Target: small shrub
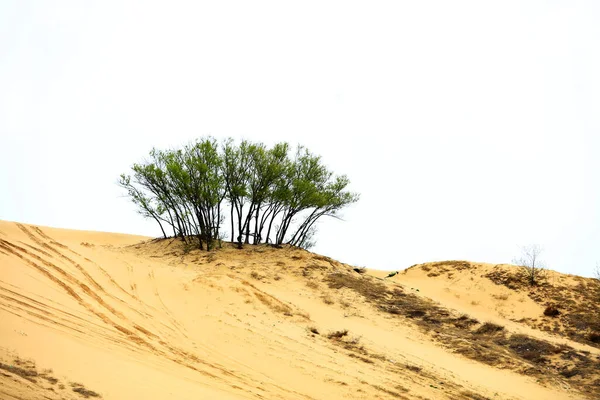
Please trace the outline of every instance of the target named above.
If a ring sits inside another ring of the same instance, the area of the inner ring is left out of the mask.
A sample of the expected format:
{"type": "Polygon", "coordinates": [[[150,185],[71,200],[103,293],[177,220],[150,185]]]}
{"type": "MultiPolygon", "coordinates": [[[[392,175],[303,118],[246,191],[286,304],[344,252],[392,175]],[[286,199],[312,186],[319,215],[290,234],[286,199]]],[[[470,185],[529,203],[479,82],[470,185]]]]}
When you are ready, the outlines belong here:
{"type": "Polygon", "coordinates": [[[308,282],[307,280],[306,286],[312,289],[318,289],[319,287],[318,283],[316,281],[310,280],[308,282]]]}
{"type": "Polygon", "coordinates": [[[513,334],[508,340],[502,341],[503,344],[507,344],[510,349],[523,358],[534,363],[544,363],[546,360],[545,356],[560,353],[563,349],[545,341],[536,339],[522,334],[513,334]]]}
{"type": "Polygon", "coordinates": [[[487,335],[492,334],[496,334],[503,331],[504,327],[500,325],[490,322],[485,322],[483,325],[478,328],[475,332],[477,334],[483,334],[487,335]]]}
{"type": "Polygon", "coordinates": [[[320,335],[319,329],[314,326],[309,326],[307,329],[312,333],[316,335],[320,335]]]}
{"type": "Polygon", "coordinates": [[[353,268],[353,271],[358,272],[356,273],[362,274],[366,273],[366,267],[357,267],[353,268]]]}
{"type": "Polygon", "coordinates": [[[81,386],[77,386],[72,389],[74,392],[78,393],[84,397],[86,398],[93,397],[99,397],[101,396],[97,393],[93,391],[87,389],[81,386]]]}
{"type": "Polygon", "coordinates": [[[574,368],[570,369],[566,368],[559,373],[566,378],[570,378],[580,373],[580,371],[576,368],[574,368]]]}
{"type": "Polygon", "coordinates": [[[417,373],[422,371],[422,367],[414,365],[409,364],[405,364],[405,368],[414,372],[418,372],[417,373]]]}
{"type": "Polygon", "coordinates": [[[461,329],[469,328],[473,325],[475,325],[479,323],[480,322],[476,319],[472,318],[466,314],[463,314],[457,318],[453,321],[454,326],[458,328],[463,328],[461,329]]]}
{"type": "Polygon", "coordinates": [[[544,311],[544,315],[546,316],[555,317],[559,315],[560,315],[560,311],[555,306],[551,305],[549,307],[548,305],[544,311]]]}
{"type": "Polygon", "coordinates": [[[501,293],[503,294],[496,294],[492,295],[492,297],[498,300],[502,300],[504,301],[508,299],[509,295],[505,293],[501,293]]]}
{"type": "Polygon", "coordinates": [[[360,343],[361,336],[355,336],[357,337],[353,337],[351,340],[350,339],[348,343],[350,343],[352,345],[358,345],[359,341],[360,343]]]}
{"type": "Polygon", "coordinates": [[[343,330],[333,331],[327,334],[327,338],[332,339],[340,339],[343,337],[348,335],[349,331],[346,329],[343,330]]]}
{"type": "Polygon", "coordinates": [[[262,279],[262,276],[258,273],[256,271],[252,271],[250,274],[250,275],[253,279],[260,280],[262,279]]]}
{"type": "Polygon", "coordinates": [[[592,332],[588,337],[591,342],[596,343],[600,343],[600,332],[592,332]]]}
{"type": "Polygon", "coordinates": [[[323,295],[322,298],[323,302],[328,305],[334,304],[334,301],[331,296],[327,295],[323,295]]]}

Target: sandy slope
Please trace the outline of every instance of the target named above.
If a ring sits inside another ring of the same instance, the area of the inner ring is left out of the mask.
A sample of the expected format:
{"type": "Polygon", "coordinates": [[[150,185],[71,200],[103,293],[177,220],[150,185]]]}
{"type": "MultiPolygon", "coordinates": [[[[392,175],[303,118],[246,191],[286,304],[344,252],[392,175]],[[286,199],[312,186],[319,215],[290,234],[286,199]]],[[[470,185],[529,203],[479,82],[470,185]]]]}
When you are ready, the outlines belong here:
{"type": "MultiPolygon", "coordinates": [[[[429,268],[433,263],[426,263],[407,269],[388,279],[410,290],[415,291],[447,307],[469,315],[482,321],[489,321],[500,324],[509,328],[511,332],[522,333],[557,344],[565,343],[574,348],[596,354],[600,353],[597,348],[568,340],[563,336],[541,331],[517,322],[522,319],[542,319],[544,307],[530,298],[525,291],[519,291],[511,290],[503,286],[493,284],[484,275],[498,268],[508,269],[513,267],[506,265],[498,265],[482,263],[469,263],[469,268],[462,270],[453,269],[449,266],[445,268],[449,271],[443,274],[429,268]]],[[[547,270],[548,281],[574,286],[577,277],[547,270]]],[[[390,273],[387,271],[371,270],[371,275],[383,278],[390,273]]]]}
{"type": "MultiPolygon", "coordinates": [[[[413,325],[381,313],[354,292],[329,289],[322,279],[333,270],[350,268],[298,249],[226,249],[211,253],[194,251],[184,255],[176,241],[147,242],[147,237],[46,228],[0,221],[0,363],[0,399],[82,398],[71,383],[75,382],[107,399],[276,399],[399,398],[444,399],[477,398],[473,393],[492,399],[573,399],[582,397],[558,382],[538,382],[533,378],[485,365],[449,351],[413,325]],[[326,332],[349,329],[346,343],[326,338],[326,332]],[[26,369],[36,370],[37,375],[23,376],[26,369]],[[315,328],[321,334],[311,334],[308,328],[315,328]]],[[[465,309],[483,319],[503,318],[502,313],[525,315],[539,313],[535,304],[517,300],[503,310],[484,304],[483,297],[475,307],[467,289],[456,285],[444,292],[444,284],[408,274],[396,278],[400,284],[418,286],[421,292],[456,309],[465,309]]]]}

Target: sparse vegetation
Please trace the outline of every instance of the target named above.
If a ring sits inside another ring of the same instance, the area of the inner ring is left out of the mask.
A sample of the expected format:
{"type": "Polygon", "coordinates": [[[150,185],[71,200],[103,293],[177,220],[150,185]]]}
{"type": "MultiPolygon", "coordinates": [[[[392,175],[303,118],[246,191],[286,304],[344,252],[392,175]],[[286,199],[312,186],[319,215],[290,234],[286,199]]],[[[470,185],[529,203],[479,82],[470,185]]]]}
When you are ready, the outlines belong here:
{"type": "Polygon", "coordinates": [[[259,273],[255,271],[251,271],[250,275],[253,279],[260,280],[264,277],[263,276],[259,274],[259,273]]]}
{"type": "Polygon", "coordinates": [[[101,396],[97,393],[88,389],[87,389],[82,385],[78,383],[71,383],[72,389],[72,391],[77,393],[84,397],[84,398],[95,397],[99,397],[101,396]]]}
{"type": "Polygon", "coordinates": [[[520,334],[513,334],[507,339],[502,339],[497,343],[505,345],[514,352],[526,360],[533,362],[537,364],[547,362],[547,356],[560,353],[562,351],[568,348],[567,346],[561,347],[553,345],[545,341],[536,339],[526,335],[520,334]]]}
{"type": "Polygon", "coordinates": [[[504,331],[505,328],[503,326],[496,324],[492,322],[486,322],[480,326],[476,331],[475,329],[475,333],[479,335],[493,335],[498,333],[504,331]]]}
{"type": "Polygon", "coordinates": [[[555,317],[561,314],[557,307],[553,305],[550,305],[545,308],[544,313],[545,316],[555,317]]]}
{"type": "MultiPolygon", "coordinates": [[[[52,385],[56,385],[59,390],[65,390],[65,385],[56,378],[51,375],[54,372],[50,369],[46,369],[40,372],[37,370],[35,362],[29,360],[25,360],[17,357],[12,362],[12,364],[7,364],[0,361],[0,370],[7,371],[8,375],[2,374],[10,378],[10,374],[16,375],[26,380],[32,384],[37,385],[45,390],[54,390],[54,388],[50,388],[43,386],[37,379],[42,379],[52,385]]],[[[93,397],[101,397],[101,395],[93,391],[86,389],[81,383],[71,383],[70,385],[73,389],[73,391],[86,398],[93,397]]]]}
{"type": "Polygon", "coordinates": [[[484,276],[496,284],[505,286],[510,289],[517,291],[527,289],[526,294],[534,301],[544,307],[544,315],[553,317],[555,326],[551,327],[543,323],[536,323],[532,320],[522,320],[526,324],[538,329],[552,330],[557,333],[565,335],[571,339],[594,346],[598,346],[598,342],[590,340],[592,332],[600,332],[600,304],[597,300],[600,296],[600,285],[593,279],[577,277],[576,284],[567,284],[558,282],[552,283],[547,279],[540,282],[534,287],[529,286],[527,282],[522,279],[522,275],[518,272],[499,267],[484,276]]]}
{"type": "Polygon", "coordinates": [[[35,368],[34,364],[30,365],[20,366],[18,360],[15,360],[14,365],[10,365],[6,364],[0,362],[0,369],[4,370],[19,376],[29,381],[34,383],[36,382],[35,378],[39,375],[35,368]]]}
{"type": "MultiPolygon", "coordinates": [[[[355,291],[380,310],[412,321],[444,345],[469,358],[494,366],[511,369],[547,379],[550,376],[565,379],[560,373],[562,365],[553,361],[553,356],[557,355],[570,357],[571,367],[580,371],[576,376],[593,376],[600,367],[600,360],[592,360],[590,356],[566,346],[559,346],[525,335],[511,334],[502,326],[489,321],[482,324],[466,315],[455,316],[453,313],[425,298],[404,292],[399,288],[388,289],[385,285],[370,277],[338,273],[329,275],[325,280],[331,288],[339,289],[344,288],[355,291]],[[544,365],[545,369],[540,369],[538,365],[544,365]]],[[[591,393],[600,394],[600,386],[589,386],[586,380],[571,380],[569,384],[591,393]]]]}
{"type": "Polygon", "coordinates": [[[545,266],[540,259],[540,255],[543,251],[539,245],[530,245],[522,247],[522,254],[520,257],[513,260],[514,264],[520,267],[521,277],[531,286],[538,285],[545,276],[545,266]]]}
{"type": "Polygon", "coordinates": [[[320,333],[317,327],[313,326],[309,326],[307,329],[312,333],[316,335],[320,335],[320,333]]]}
{"type": "Polygon", "coordinates": [[[328,333],[326,336],[327,338],[332,339],[339,339],[343,337],[348,335],[349,331],[346,329],[342,330],[334,331],[328,333]]]}
{"type": "Polygon", "coordinates": [[[317,289],[319,288],[319,284],[314,280],[309,280],[306,282],[306,286],[312,289],[317,289]]]}

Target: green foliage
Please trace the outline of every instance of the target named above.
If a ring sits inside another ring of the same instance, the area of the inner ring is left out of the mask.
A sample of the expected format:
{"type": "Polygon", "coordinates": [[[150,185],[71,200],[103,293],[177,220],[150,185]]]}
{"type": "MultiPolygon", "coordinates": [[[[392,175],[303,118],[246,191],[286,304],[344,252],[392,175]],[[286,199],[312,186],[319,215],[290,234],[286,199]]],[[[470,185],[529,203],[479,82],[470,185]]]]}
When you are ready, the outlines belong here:
{"type": "Polygon", "coordinates": [[[163,151],[152,149],[146,162],[132,165],[133,176],[122,174],[118,184],[124,188],[142,216],[154,219],[160,226],[163,236],[168,237],[165,227],[188,243],[196,242],[201,249],[205,243],[208,251],[225,236],[220,230],[225,219],[224,204],[228,203],[231,240],[239,245],[267,242],[277,245],[285,243],[306,248],[313,246],[317,220],[324,216],[339,217],[340,210],[358,200],[359,195],[346,190],[350,180],[345,176],[336,176],[323,163],[320,156],[315,155],[300,145],[292,156],[288,143],[279,143],[270,148],[261,143],[242,141],[238,146],[231,138],[220,144],[212,137],[201,139],[180,149],[163,151]]]}

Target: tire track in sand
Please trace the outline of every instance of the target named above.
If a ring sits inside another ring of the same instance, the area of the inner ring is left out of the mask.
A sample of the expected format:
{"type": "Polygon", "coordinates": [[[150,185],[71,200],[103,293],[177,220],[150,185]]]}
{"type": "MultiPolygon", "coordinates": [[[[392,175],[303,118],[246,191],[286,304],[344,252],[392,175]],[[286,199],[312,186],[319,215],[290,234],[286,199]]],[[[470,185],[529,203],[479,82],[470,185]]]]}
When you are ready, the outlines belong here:
{"type": "MultiPolygon", "coordinates": [[[[133,307],[126,301],[109,293],[95,280],[91,276],[81,265],[52,246],[55,245],[59,247],[70,251],[77,256],[91,263],[100,270],[103,275],[115,286],[128,296],[134,299],[144,306],[146,305],[138,299],[134,297],[120,286],[109,273],[96,263],[82,256],[65,245],[58,242],[46,234],[39,227],[30,227],[44,239],[48,240],[49,244],[44,242],[34,235],[32,231],[22,224],[17,223],[17,226],[36,244],[48,250],[58,256],[60,259],[68,262],[77,268],[86,278],[93,287],[104,295],[123,304],[129,309],[147,319],[148,315],[133,307]]],[[[55,258],[43,250],[26,244],[27,246],[52,258],[55,258]]]]}
{"type": "MultiPolygon", "coordinates": [[[[53,274],[51,270],[56,271],[68,281],[75,284],[87,294],[92,294],[92,298],[96,299],[100,298],[85,285],[59,267],[20,246],[0,238],[0,249],[20,259],[26,264],[34,268],[60,287],[83,307],[99,318],[106,324],[124,335],[131,342],[145,348],[155,355],[163,357],[185,367],[195,371],[205,376],[225,382],[225,378],[217,375],[207,370],[200,369],[192,364],[187,359],[225,376],[234,377],[244,382],[245,379],[237,375],[223,366],[207,362],[162,340],[158,343],[162,349],[145,340],[133,331],[115,322],[103,313],[94,309],[76,290],[53,274]],[[30,259],[31,258],[40,262],[43,266],[30,259]]],[[[148,331],[138,325],[132,329],[142,332],[148,331]]],[[[44,316],[34,313],[36,318],[47,320],[44,316]]],[[[116,339],[112,339],[122,345],[128,345],[116,339]]],[[[106,303],[101,299],[101,305],[106,303]]],[[[250,383],[249,379],[246,383],[250,383]]]]}

